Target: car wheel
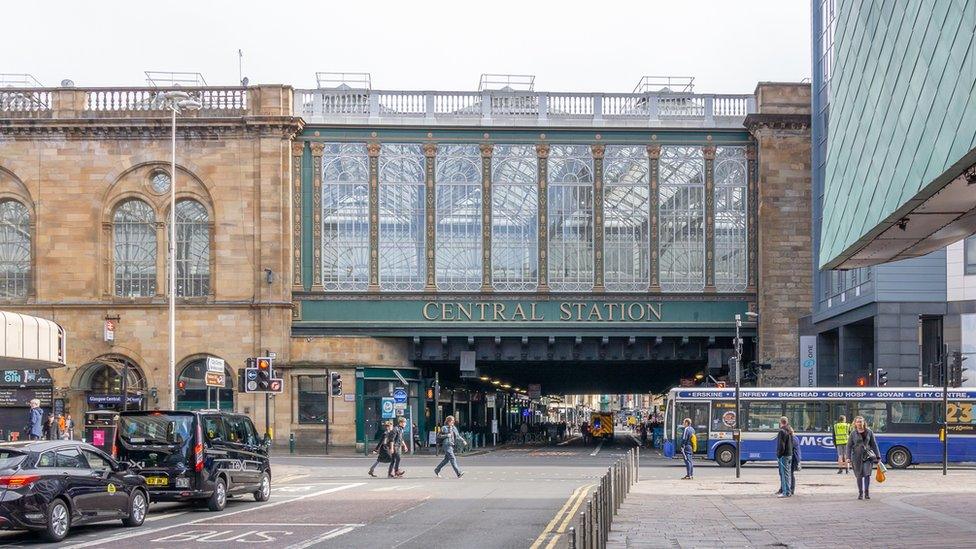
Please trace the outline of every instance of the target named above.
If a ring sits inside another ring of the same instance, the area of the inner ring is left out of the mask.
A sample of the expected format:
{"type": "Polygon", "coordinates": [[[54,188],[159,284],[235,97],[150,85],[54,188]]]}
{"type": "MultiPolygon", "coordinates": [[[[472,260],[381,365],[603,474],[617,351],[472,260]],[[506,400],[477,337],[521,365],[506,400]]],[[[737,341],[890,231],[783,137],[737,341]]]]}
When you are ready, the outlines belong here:
{"type": "Polygon", "coordinates": [[[129,513],[127,518],[123,519],[123,525],[129,527],[138,527],[143,524],[148,510],[148,500],[145,494],[140,490],[135,490],[130,501],[129,513]]]}
{"type": "Polygon", "coordinates": [[[730,467],[734,465],[736,457],[735,449],[732,445],[724,444],[714,450],[715,460],[720,467],[730,467]]]}
{"type": "Polygon", "coordinates": [[[220,511],[225,508],[227,500],[227,493],[226,482],[222,477],[218,477],[215,483],[213,494],[211,496],[207,501],[207,506],[210,511],[220,511]]]}
{"type": "Polygon", "coordinates": [[[899,469],[906,469],[911,464],[912,460],[910,452],[904,447],[895,447],[890,449],[887,456],[887,462],[892,468],[899,469]]]}
{"type": "Polygon", "coordinates": [[[67,505],[64,500],[56,499],[49,504],[47,511],[47,516],[46,527],[43,533],[43,536],[47,541],[58,542],[62,541],[66,536],[70,527],[70,512],[67,505]]]}
{"type": "Polygon", "coordinates": [[[271,491],[271,484],[269,472],[262,473],[261,482],[259,489],[253,493],[255,501],[262,502],[269,500],[271,491]]]}

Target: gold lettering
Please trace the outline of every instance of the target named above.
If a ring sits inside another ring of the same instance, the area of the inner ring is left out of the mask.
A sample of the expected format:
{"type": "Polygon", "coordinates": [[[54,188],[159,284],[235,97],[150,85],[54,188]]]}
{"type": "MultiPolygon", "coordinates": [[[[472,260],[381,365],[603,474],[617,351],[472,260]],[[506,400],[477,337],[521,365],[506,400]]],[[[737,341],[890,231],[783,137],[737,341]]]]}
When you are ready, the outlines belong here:
{"type": "Polygon", "coordinates": [[[503,303],[492,303],[493,311],[493,320],[496,321],[500,319],[503,320],[507,320],[504,315],[506,307],[503,303]]]}
{"type": "Polygon", "coordinates": [[[458,320],[460,320],[463,315],[468,321],[472,320],[471,307],[471,303],[464,304],[463,302],[456,304],[458,311],[458,320]]]}
{"type": "Polygon", "coordinates": [[[527,319],[521,303],[518,303],[515,308],[515,310],[512,316],[511,320],[521,320],[525,321],[527,319]],[[517,318],[520,316],[522,318],[517,318]]]}
{"type": "Polygon", "coordinates": [[[661,313],[662,304],[658,303],[656,309],[653,304],[648,303],[647,305],[648,315],[647,319],[651,321],[651,316],[655,316],[659,322],[662,318],[661,313]]]}
{"type": "Polygon", "coordinates": [[[590,309],[589,313],[586,320],[590,321],[594,320],[594,315],[599,322],[604,320],[602,315],[598,304],[593,304],[590,309]]]}
{"type": "Polygon", "coordinates": [[[644,307],[639,303],[630,303],[627,309],[627,314],[630,321],[644,320],[645,311],[644,307]],[[638,314],[634,314],[635,306],[638,314]]]}
{"type": "Polygon", "coordinates": [[[574,303],[573,305],[576,309],[576,311],[575,320],[580,321],[582,320],[582,310],[585,304],[581,303],[574,303]]]}
{"type": "Polygon", "coordinates": [[[485,314],[485,310],[488,305],[488,303],[483,302],[479,302],[475,304],[478,307],[479,311],[479,320],[481,321],[485,321],[486,319],[485,314]]]}
{"type": "Polygon", "coordinates": [[[536,315],[536,306],[537,304],[533,302],[534,303],[530,303],[530,320],[535,321],[540,321],[544,320],[544,318],[536,315]]]}
{"type": "Polygon", "coordinates": [[[561,302],[559,306],[560,312],[560,321],[570,320],[572,315],[570,308],[570,304],[565,302],[561,302]]]}
{"type": "Polygon", "coordinates": [[[436,303],[432,302],[427,302],[423,307],[422,313],[425,320],[431,321],[436,320],[436,317],[430,315],[428,308],[432,306],[436,307],[436,303]]]}
{"type": "Polygon", "coordinates": [[[454,309],[453,304],[449,303],[442,303],[441,306],[442,315],[442,319],[446,321],[451,321],[456,320],[454,313],[454,309]]]}
{"type": "Polygon", "coordinates": [[[616,303],[606,303],[605,305],[608,310],[608,316],[607,320],[609,321],[613,321],[614,319],[614,308],[618,306],[618,304],[616,303]]]}

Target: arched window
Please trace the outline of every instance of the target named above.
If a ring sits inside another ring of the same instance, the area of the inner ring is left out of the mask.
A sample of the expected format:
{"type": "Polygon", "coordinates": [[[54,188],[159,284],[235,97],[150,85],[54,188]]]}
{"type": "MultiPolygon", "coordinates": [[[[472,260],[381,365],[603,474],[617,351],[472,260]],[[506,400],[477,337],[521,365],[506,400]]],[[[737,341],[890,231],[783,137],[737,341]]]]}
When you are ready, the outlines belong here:
{"type": "Polygon", "coordinates": [[[537,153],[532,145],[512,145],[500,144],[495,146],[492,159],[492,251],[492,283],[495,290],[521,292],[536,290],[538,283],[538,169],[537,153]]]}
{"type": "Polygon", "coordinates": [[[207,370],[206,359],[202,358],[189,362],[182,370],[177,381],[178,386],[176,402],[177,410],[191,410],[202,409],[207,407],[216,409],[219,401],[220,410],[233,410],[234,403],[233,376],[230,370],[225,367],[224,377],[225,381],[224,386],[220,388],[211,388],[206,385],[205,378],[207,370]]]}
{"type": "Polygon", "coordinates": [[[379,161],[379,270],[381,291],[419,291],[424,288],[426,272],[425,249],[425,158],[419,144],[383,144],[379,161]]]}
{"type": "Polygon", "coordinates": [[[0,298],[24,298],[28,295],[31,267],[31,239],[29,214],[27,208],[17,200],[2,200],[0,204],[0,298]]]}
{"type": "Polygon", "coordinates": [[[705,273],[705,232],[704,159],[701,147],[687,146],[663,146],[660,160],[659,229],[660,283],[664,292],[699,292],[704,289],[705,273]]]}
{"type": "Polygon", "coordinates": [[[176,202],[176,281],[177,297],[202,297],[210,294],[210,228],[208,212],[204,206],[193,200],[186,199],[176,202]]]}
{"type": "Polygon", "coordinates": [[[435,173],[436,191],[436,282],[438,290],[451,291],[474,291],[481,287],[482,202],[481,181],[481,155],[477,145],[443,145],[438,153],[435,173]]]}
{"type": "Polygon", "coordinates": [[[114,277],[115,295],[122,297],[150,297],[155,295],[157,286],[156,273],[156,257],[157,247],[154,211],[147,203],[137,199],[124,201],[116,208],[113,220],[114,248],[114,277]]]}
{"type": "Polygon", "coordinates": [[[361,143],[326,143],[322,158],[322,279],[326,290],[345,291],[366,291],[369,280],[369,161],[366,145],[361,143]]]}
{"type": "Polygon", "coordinates": [[[105,409],[122,410],[123,392],[126,396],[128,410],[144,409],[146,402],[146,383],[145,378],[139,366],[127,358],[113,355],[101,357],[88,366],[82,379],[80,388],[85,391],[87,404],[89,409],[105,409]]]}
{"type": "Polygon", "coordinates": [[[593,164],[590,147],[582,145],[553,145],[549,158],[548,206],[549,254],[549,286],[554,291],[586,291],[592,289],[594,281],[594,188],[593,164]]]}

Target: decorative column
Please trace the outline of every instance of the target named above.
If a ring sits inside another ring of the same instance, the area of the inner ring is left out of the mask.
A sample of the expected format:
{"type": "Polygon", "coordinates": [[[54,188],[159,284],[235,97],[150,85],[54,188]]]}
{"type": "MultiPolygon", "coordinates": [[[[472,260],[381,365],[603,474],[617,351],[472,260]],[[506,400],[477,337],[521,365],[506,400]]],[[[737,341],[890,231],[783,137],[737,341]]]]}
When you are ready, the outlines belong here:
{"type": "Polygon", "coordinates": [[[604,267],[604,203],[603,180],[605,145],[601,144],[591,145],[591,151],[593,159],[594,173],[594,281],[593,292],[600,293],[605,292],[604,267]]]}
{"type": "Polygon", "coordinates": [[[426,275],[425,292],[436,292],[436,265],[435,260],[436,224],[435,162],[437,147],[435,143],[425,143],[423,147],[425,158],[425,245],[426,275]]]}
{"type": "Polygon", "coordinates": [[[659,277],[660,270],[659,259],[659,163],[661,152],[661,145],[654,144],[647,147],[649,163],[649,195],[650,217],[650,245],[649,262],[650,284],[649,291],[656,294],[661,292],[659,277]]]}
{"type": "Polygon", "coordinates": [[[368,292],[380,292],[378,254],[379,244],[378,231],[379,227],[378,184],[378,164],[381,147],[377,141],[367,144],[367,149],[369,160],[369,217],[370,221],[369,230],[369,277],[368,292]]]}
{"type": "Polygon", "coordinates": [[[292,280],[293,290],[303,290],[302,267],[302,242],[303,214],[302,176],[303,156],[306,142],[300,141],[292,142],[292,252],[293,256],[292,269],[292,280]]]}
{"type": "Polygon", "coordinates": [[[751,144],[746,147],[747,169],[747,178],[748,208],[747,212],[748,280],[747,292],[757,292],[757,260],[758,240],[757,236],[758,220],[758,165],[756,144],[751,144]]]}
{"type": "MultiPolygon", "coordinates": [[[[164,298],[168,296],[169,280],[169,232],[167,229],[167,224],[170,216],[166,216],[166,221],[159,220],[155,224],[157,249],[156,258],[156,279],[162,283],[157,283],[155,295],[159,298],[164,298]],[[158,253],[161,250],[166,253],[158,253]]],[[[113,287],[114,285],[114,276],[113,278],[113,287]]]]}
{"type": "Polygon", "coordinates": [[[324,147],[323,143],[314,142],[310,144],[312,159],[312,275],[312,288],[325,290],[322,286],[322,211],[322,159],[324,147]]]}
{"type": "Polygon", "coordinates": [[[538,293],[548,293],[549,289],[548,284],[548,197],[547,189],[549,147],[547,143],[536,144],[538,171],[538,262],[538,293]]]}
{"type": "Polygon", "coordinates": [[[710,144],[703,148],[705,167],[705,210],[704,214],[705,220],[705,282],[704,293],[715,293],[715,212],[714,195],[714,161],[716,148],[710,144]]]}
{"type": "Polygon", "coordinates": [[[491,170],[493,150],[493,144],[489,143],[480,144],[482,163],[482,282],[481,293],[492,293],[492,206],[491,170]]]}

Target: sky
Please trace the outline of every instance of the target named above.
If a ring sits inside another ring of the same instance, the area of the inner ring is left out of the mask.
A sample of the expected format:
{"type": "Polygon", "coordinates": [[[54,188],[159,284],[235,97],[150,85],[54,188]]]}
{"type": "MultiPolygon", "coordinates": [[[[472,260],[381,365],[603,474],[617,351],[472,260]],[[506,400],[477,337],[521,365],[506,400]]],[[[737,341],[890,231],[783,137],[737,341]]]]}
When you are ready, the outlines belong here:
{"type": "Polygon", "coordinates": [[[577,0],[386,1],[251,1],[168,0],[161,2],[50,0],[43,2],[10,2],[3,6],[3,20],[22,24],[4,24],[0,37],[0,73],[30,73],[46,86],[56,86],[65,78],[80,86],[145,86],[145,70],[200,72],[210,85],[236,85],[239,81],[239,49],[243,51],[243,73],[251,83],[284,83],[300,88],[314,88],[316,71],[369,72],[374,89],[439,90],[477,90],[480,73],[535,74],[537,91],[631,92],[642,75],[694,76],[697,93],[750,93],[758,81],[797,81],[810,76],[810,0],[577,0]]]}

